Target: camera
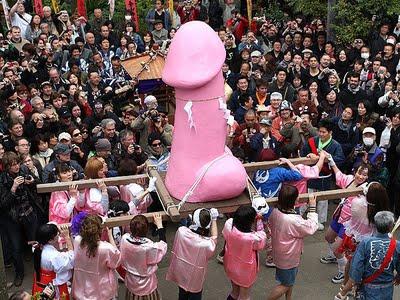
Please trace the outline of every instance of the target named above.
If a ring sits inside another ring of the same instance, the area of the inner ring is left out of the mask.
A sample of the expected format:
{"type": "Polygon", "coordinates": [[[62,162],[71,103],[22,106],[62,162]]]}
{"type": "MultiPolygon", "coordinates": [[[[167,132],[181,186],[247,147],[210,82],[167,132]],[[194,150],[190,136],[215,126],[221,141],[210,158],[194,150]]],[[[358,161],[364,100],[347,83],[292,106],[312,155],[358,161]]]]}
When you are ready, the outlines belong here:
{"type": "Polygon", "coordinates": [[[357,156],[363,156],[365,151],[364,146],[362,145],[358,145],[360,146],[356,146],[354,150],[354,155],[357,156]]]}
{"type": "Polygon", "coordinates": [[[26,181],[32,181],[33,179],[34,178],[30,175],[24,175],[25,182],[26,181]]]}

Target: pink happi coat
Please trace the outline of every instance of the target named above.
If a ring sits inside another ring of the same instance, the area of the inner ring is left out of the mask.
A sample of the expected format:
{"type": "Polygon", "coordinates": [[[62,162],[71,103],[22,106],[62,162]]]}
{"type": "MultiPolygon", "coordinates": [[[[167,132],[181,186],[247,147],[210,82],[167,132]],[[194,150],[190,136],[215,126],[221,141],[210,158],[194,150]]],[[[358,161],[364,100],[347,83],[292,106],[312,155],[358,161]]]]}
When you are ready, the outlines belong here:
{"type": "Polygon", "coordinates": [[[156,273],[158,267],[157,265],[165,255],[167,250],[167,245],[164,241],[154,242],[146,238],[140,239],[140,242],[133,238],[127,232],[122,238],[120,246],[121,256],[121,265],[126,270],[125,283],[128,290],[135,295],[140,296],[145,296],[150,294],[156,290],[158,283],[156,273]]]}
{"type": "Polygon", "coordinates": [[[207,270],[208,262],[211,259],[215,252],[217,242],[215,237],[206,237],[198,234],[186,227],[182,226],[177,231],[175,235],[173,250],[172,251],[170,264],[166,275],[166,279],[175,282],[180,287],[189,292],[196,293],[200,292],[203,288],[207,270]]]}
{"type": "Polygon", "coordinates": [[[49,203],[49,221],[58,224],[62,224],[69,223],[71,220],[72,216],[72,212],[69,212],[67,208],[67,204],[70,200],[71,199],[68,192],[66,191],[56,191],[51,193],[51,195],[49,203]]]}
{"type": "Polygon", "coordinates": [[[272,245],[272,251],[273,261],[278,268],[285,269],[289,269],[299,266],[301,254],[303,250],[303,239],[305,236],[314,234],[318,227],[318,213],[308,213],[306,221],[302,216],[294,213],[290,214],[283,213],[278,209],[274,208],[268,220],[271,229],[272,245]]]}
{"type": "Polygon", "coordinates": [[[120,265],[120,251],[110,243],[101,241],[99,242],[97,251],[95,257],[88,257],[87,253],[87,249],[80,247],[81,237],[77,236],[74,241],[74,252],[75,258],[74,273],[72,287],[72,295],[74,299],[90,300],[111,299],[117,296],[118,288],[118,284],[115,269],[120,265]]]}
{"type": "Polygon", "coordinates": [[[85,190],[82,197],[81,202],[83,202],[83,205],[77,204],[78,211],[83,211],[88,212],[89,214],[93,214],[104,215],[108,212],[104,212],[104,210],[102,206],[100,201],[101,195],[101,191],[96,188],[93,188],[89,189],[85,189],[85,190]],[[92,199],[95,198],[97,199],[92,199]]]}
{"type": "Polygon", "coordinates": [[[259,270],[259,266],[258,251],[265,247],[266,239],[266,234],[263,229],[259,231],[246,233],[240,231],[235,227],[233,227],[233,219],[228,219],[225,224],[224,228],[222,232],[226,242],[225,246],[224,265],[225,272],[230,280],[236,284],[243,287],[251,287],[256,280],[257,274],[259,270]]]}

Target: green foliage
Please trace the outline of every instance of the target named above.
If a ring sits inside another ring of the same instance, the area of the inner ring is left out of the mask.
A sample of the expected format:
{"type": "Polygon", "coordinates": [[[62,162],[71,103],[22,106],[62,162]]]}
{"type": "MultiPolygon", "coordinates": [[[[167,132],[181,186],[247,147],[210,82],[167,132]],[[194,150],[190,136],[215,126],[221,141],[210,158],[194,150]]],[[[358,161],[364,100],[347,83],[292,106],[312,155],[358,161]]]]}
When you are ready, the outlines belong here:
{"type": "MultiPolygon", "coordinates": [[[[394,17],[395,15],[400,13],[400,0],[378,0],[336,0],[336,3],[333,8],[335,19],[333,26],[332,26],[336,34],[337,42],[341,44],[347,44],[352,42],[357,37],[367,38],[367,37],[372,25],[371,20],[372,15],[378,15],[377,23],[378,22],[383,19],[394,17]]],[[[301,13],[306,16],[312,18],[320,18],[326,20],[327,12],[327,1],[311,0],[286,0],[287,4],[290,6],[294,13],[301,13]]]]}
{"type": "Polygon", "coordinates": [[[393,17],[400,12],[400,1],[384,0],[377,1],[371,0],[358,0],[354,1],[342,0],[337,0],[335,7],[334,5],[335,19],[335,23],[333,27],[336,33],[338,43],[345,44],[351,43],[357,37],[367,38],[372,26],[371,18],[373,15],[377,15],[377,23],[381,22],[379,21],[393,17]]]}
{"type": "Polygon", "coordinates": [[[294,13],[300,13],[307,17],[314,18],[326,18],[327,10],[327,3],[326,1],[316,0],[286,0],[287,4],[291,7],[294,13]]]}

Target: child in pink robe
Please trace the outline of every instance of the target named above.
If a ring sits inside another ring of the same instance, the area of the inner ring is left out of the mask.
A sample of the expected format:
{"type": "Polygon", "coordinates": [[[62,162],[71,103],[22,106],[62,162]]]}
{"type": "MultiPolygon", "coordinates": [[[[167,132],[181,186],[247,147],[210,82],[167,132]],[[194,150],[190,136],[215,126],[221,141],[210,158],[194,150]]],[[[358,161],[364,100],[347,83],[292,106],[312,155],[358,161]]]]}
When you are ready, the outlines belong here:
{"type": "Polygon", "coordinates": [[[278,201],[278,207],[269,211],[270,215],[268,219],[270,225],[272,237],[273,260],[276,265],[276,275],[275,277],[279,284],[272,290],[268,298],[270,300],[279,299],[281,296],[286,295],[286,299],[290,299],[293,287],[297,273],[301,255],[303,248],[303,237],[314,234],[317,230],[318,226],[318,215],[316,212],[316,197],[310,194],[309,205],[309,212],[305,221],[301,215],[297,214],[295,210],[295,204],[299,194],[297,188],[288,184],[284,184],[279,192],[278,201]]]}
{"type": "Polygon", "coordinates": [[[167,272],[166,279],[175,282],[179,287],[179,300],[190,299],[194,297],[201,300],[203,285],[206,277],[208,262],[215,253],[218,233],[217,225],[218,211],[213,209],[197,209],[193,214],[193,224],[188,228],[181,225],[175,235],[174,244],[172,252],[170,264],[167,272]],[[211,226],[211,237],[208,237],[210,228],[211,226]]]}
{"type": "Polygon", "coordinates": [[[246,300],[250,299],[250,289],[256,280],[257,274],[259,270],[259,266],[258,251],[265,247],[266,237],[263,223],[261,219],[257,219],[257,231],[252,231],[252,226],[256,220],[256,211],[253,207],[247,206],[240,206],[234,214],[233,218],[227,220],[222,233],[225,239],[225,254],[223,259],[225,271],[232,284],[232,290],[227,299],[241,299],[246,300]]]}
{"type": "Polygon", "coordinates": [[[155,225],[156,225],[160,240],[159,242],[154,242],[146,237],[148,230],[148,220],[142,215],[136,215],[131,221],[130,226],[131,234],[127,233],[122,237],[120,249],[121,251],[121,263],[126,271],[125,282],[127,289],[127,293],[125,299],[161,299],[157,289],[158,283],[156,273],[158,267],[157,265],[165,255],[167,250],[167,245],[165,241],[165,230],[162,224],[162,219],[160,214],[153,215],[155,225]]]}
{"type": "MultiPolygon", "coordinates": [[[[72,185],[69,187],[69,191],[56,191],[51,193],[49,204],[49,221],[59,224],[69,223],[72,217],[74,209],[79,198],[79,193],[76,186],[72,185]]],[[[56,168],[56,174],[59,181],[64,182],[72,181],[73,173],[69,165],[65,163],[60,163],[56,168]]]]}
{"type": "MultiPolygon", "coordinates": [[[[100,241],[100,237],[102,232],[101,225],[101,218],[94,215],[89,215],[83,221],[79,236],[74,239],[74,248],[75,260],[74,273],[72,287],[72,295],[74,299],[96,300],[103,299],[112,299],[117,296],[118,286],[116,274],[115,270],[118,266],[120,262],[120,253],[116,246],[106,242],[100,241]]],[[[109,234],[110,241],[113,241],[110,229],[109,234]]]]}

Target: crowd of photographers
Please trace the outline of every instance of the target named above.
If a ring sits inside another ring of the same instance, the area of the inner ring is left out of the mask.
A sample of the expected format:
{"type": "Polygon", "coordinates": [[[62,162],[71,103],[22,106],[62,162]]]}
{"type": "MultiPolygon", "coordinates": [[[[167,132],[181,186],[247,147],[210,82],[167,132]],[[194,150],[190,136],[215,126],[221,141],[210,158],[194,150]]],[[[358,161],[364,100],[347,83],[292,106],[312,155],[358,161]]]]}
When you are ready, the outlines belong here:
{"type": "Polygon", "coordinates": [[[343,165],[343,171],[350,172],[362,161],[374,165],[374,179],[393,190],[392,208],[399,214],[400,171],[398,167],[400,155],[400,67],[399,62],[400,40],[400,22],[377,23],[372,19],[369,39],[356,38],[353,44],[340,47],[328,40],[324,23],[320,19],[309,22],[300,15],[278,25],[262,16],[247,21],[245,8],[232,0],[186,1],[174,1],[174,11],[170,12],[161,0],[157,0],[146,16],[147,31],[140,35],[128,17],[122,28],[115,28],[113,21],[103,17],[101,9],[95,9],[91,21],[64,11],[54,14],[49,6],[43,8],[44,17],[26,11],[23,1],[19,0],[10,10],[11,29],[0,37],[1,114],[0,131],[0,185],[2,190],[11,192],[0,200],[0,227],[6,264],[14,264],[16,274],[14,286],[21,285],[24,274],[22,257],[26,242],[34,241],[36,228],[48,219],[48,195],[37,195],[34,186],[39,183],[49,183],[60,180],[55,171],[60,164],[67,164],[72,171],[73,179],[91,178],[95,179],[126,174],[120,171],[127,159],[136,165],[138,173],[145,171],[146,164],[156,165],[160,171],[166,171],[173,129],[168,119],[168,113],[150,93],[138,101],[137,89],[140,84],[136,78],[131,78],[121,64],[122,60],[144,53],[167,52],[170,42],[181,25],[192,20],[206,21],[218,34],[226,49],[226,60],[222,69],[226,80],[225,87],[228,106],[236,120],[227,127],[227,144],[235,155],[244,161],[272,160],[281,157],[293,158],[301,155],[310,138],[321,135],[318,125],[322,119],[329,120],[324,127],[340,145],[344,157],[348,158],[343,165]],[[89,177],[85,171],[90,157],[97,157],[104,162],[103,176],[89,177]]]}

